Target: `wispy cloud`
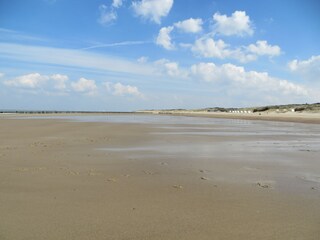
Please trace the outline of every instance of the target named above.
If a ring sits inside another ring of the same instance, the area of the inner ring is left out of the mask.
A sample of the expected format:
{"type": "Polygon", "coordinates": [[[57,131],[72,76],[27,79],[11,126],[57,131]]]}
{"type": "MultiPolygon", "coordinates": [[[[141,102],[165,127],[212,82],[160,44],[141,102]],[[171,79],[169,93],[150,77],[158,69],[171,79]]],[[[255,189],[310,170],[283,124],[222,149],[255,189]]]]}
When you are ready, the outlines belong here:
{"type": "Polygon", "coordinates": [[[84,50],[100,48],[104,48],[113,47],[122,46],[139,45],[150,43],[152,42],[150,41],[125,41],[121,42],[111,43],[103,44],[99,44],[83,48],[79,49],[81,50],[84,50]]]}
{"type": "Polygon", "coordinates": [[[115,10],[114,10],[112,6],[111,8],[103,4],[99,6],[100,16],[98,20],[98,22],[102,25],[107,25],[113,22],[117,19],[117,14],[115,10]]]}
{"type": "Polygon", "coordinates": [[[116,21],[118,17],[117,12],[118,11],[115,11],[123,5],[123,1],[121,0],[113,0],[112,4],[109,6],[102,4],[99,6],[100,16],[98,20],[98,22],[102,25],[106,26],[116,21]]]}
{"type": "Polygon", "coordinates": [[[89,69],[100,70],[110,72],[116,72],[125,74],[136,75],[152,76],[153,72],[154,72],[153,67],[146,64],[141,65],[135,61],[131,61],[124,59],[112,56],[89,52],[87,51],[74,49],[56,48],[52,47],[34,46],[20,44],[0,43],[0,59],[5,60],[16,60],[28,63],[38,63],[50,65],[54,64],[55,65],[67,67],[75,67],[85,69],[89,69]]]}
{"type": "Polygon", "coordinates": [[[2,28],[0,28],[0,40],[7,41],[35,41],[39,42],[46,41],[50,41],[47,39],[42,37],[30,35],[23,32],[10,29],[2,28]]]}

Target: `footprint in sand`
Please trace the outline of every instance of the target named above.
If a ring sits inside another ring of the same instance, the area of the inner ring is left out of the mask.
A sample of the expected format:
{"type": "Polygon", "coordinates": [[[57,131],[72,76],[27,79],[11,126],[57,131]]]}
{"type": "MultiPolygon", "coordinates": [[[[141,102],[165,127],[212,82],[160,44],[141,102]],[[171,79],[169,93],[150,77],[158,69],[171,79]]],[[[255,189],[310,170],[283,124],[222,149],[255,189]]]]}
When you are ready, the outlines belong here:
{"type": "Polygon", "coordinates": [[[155,172],[150,171],[146,170],[143,170],[143,173],[149,175],[153,175],[157,173],[155,172]]]}
{"type": "Polygon", "coordinates": [[[115,178],[109,178],[108,177],[107,182],[117,182],[117,179],[115,178]]]}
{"type": "Polygon", "coordinates": [[[184,186],[178,185],[173,185],[172,187],[176,189],[181,189],[182,191],[183,187],[184,186]]]}
{"type": "Polygon", "coordinates": [[[34,168],[35,171],[39,171],[46,170],[48,169],[45,167],[38,167],[34,168]]]}
{"type": "Polygon", "coordinates": [[[101,174],[102,173],[95,171],[97,170],[91,169],[88,173],[89,176],[100,176],[101,174]]]}
{"type": "Polygon", "coordinates": [[[76,176],[80,175],[80,173],[76,171],[69,170],[67,174],[70,175],[76,176]]]}
{"type": "Polygon", "coordinates": [[[15,169],[15,171],[22,172],[32,172],[30,171],[35,172],[46,170],[48,169],[45,167],[35,167],[33,168],[21,168],[15,169]]]}
{"type": "Polygon", "coordinates": [[[260,168],[250,167],[244,166],[242,169],[249,171],[258,171],[259,169],[260,168]]]}
{"type": "Polygon", "coordinates": [[[209,178],[201,176],[203,177],[199,178],[202,180],[209,180],[209,178]]]}
{"type": "Polygon", "coordinates": [[[160,165],[168,165],[168,163],[164,162],[160,162],[160,165]]]}
{"type": "Polygon", "coordinates": [[[31,144],[30,147],[48,147],[48,145],[42,142],[35,142],[31,144]]]}
{"type": "Polygon", "coordinates": [[[269,189],[273,188],[272,183],[273,182],[258,182],[255,184],[261,188],[268,189],[269,189]]]}
{"type": "Polygon", "coordinates": [[[67,167],[60,167],[59,169],[65,172],[64,174],[67,175],[71,175],[76,176],[80,175],[80,172],[71,170],[67,167]]]}
{"type": "Polygon", "coordinates": [[[31,169],[27,168],[17,168],[19,169],[15,169],[15,171],[22,172],[27,172],[31,169]]]}

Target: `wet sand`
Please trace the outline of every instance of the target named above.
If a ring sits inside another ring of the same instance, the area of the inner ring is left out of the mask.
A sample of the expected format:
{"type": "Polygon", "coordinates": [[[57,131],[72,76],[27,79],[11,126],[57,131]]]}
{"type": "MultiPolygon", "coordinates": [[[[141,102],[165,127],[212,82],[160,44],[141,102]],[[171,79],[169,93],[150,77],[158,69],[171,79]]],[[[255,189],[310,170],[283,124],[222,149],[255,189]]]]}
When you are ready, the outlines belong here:
{"type": "Polygon", "coordinates": [[[215,239],[299,239],[320,240],[320,127],[315,124],[283,123],[256,121],[218,119],[213,123],[190,117],[184,125],[181,119],[160,118],[159,123],[149,122],[139,123],[139,119],[131,122],[76,122],[63,119],[12,119],[1,117],[0,125],[0,239],[67,239],[215,239]]]}

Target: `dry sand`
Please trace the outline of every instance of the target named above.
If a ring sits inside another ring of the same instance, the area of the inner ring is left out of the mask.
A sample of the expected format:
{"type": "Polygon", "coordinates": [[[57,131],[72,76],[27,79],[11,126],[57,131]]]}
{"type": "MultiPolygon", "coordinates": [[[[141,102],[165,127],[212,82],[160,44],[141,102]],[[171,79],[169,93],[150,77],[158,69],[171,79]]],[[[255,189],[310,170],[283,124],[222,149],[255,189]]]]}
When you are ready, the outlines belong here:
{"type": "Polygon", "coordinates": [[[320,179],[319,140],[320,132],[318,124],[276,124],[268,122],[252,123],[240,122],[244,126],[236,131],[230,122],[225,126],[222,119],[217,125],[143,124],[133,123],[129,124],[98,122],[70,122],[52,119],[11,119],[0,117],[0,240],[38,240],[126,239],[241,239],[248,240],[265,239],[320,240],[320,179]]]}

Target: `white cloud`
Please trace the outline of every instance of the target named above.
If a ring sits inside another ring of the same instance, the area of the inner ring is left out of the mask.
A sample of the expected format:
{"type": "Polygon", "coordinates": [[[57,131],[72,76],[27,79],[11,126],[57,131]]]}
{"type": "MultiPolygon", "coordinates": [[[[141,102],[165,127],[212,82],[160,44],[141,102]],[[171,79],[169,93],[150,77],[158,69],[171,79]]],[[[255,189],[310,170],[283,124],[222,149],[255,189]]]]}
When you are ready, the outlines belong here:
{"type": "Polygon", "coordinates": [[[107,25],[111,23],[117,19],[117,14],[111,7],[110,9],[105,5],[103,4],[99,6],[100,16],[98,20],[99,23],[103,25],[107,25]]]}
{"type": "Polygon", "coordinates": [[[48,76],[42,75],[38,73],[30,73],[32,74],[23,75],[10,80],[4,82],[5,85],[9,86],[27,88],[37,88],[39,87],[46,82],[49,78],[48,76]]]}
{"type": "Polygon", "coordinates": [[[196,40],[194,44],[190,46],[186,45],[184,46],[191,48],[191,50],[195,55],[200,56],[205,58],[234,59],[242,63],[245,63],[256,60],[260,56],[266,55],[271,57],[280,55],[281,51],[279,46],[275,45],[268,45],[267,41],[257,41],[256,44],[252,44],[248,46],[243,46],[236,48],[232,49],[229,44],[225,43],[223,40],[219,39],[220,40],[215,40],[209,37],[204,37],[196,40]]]}
{"type": "Polygon", "coordinates": [[[202,19],[198,18],[197,19],[191,18],[183,21],[180,21],[174,24],[174,26],[178,28],[180,30],[187,33],[197,33],[202,31],[202,26],[203,22],[202,19]]]}
{"type": "Polygon", "coordinates": [[[143,0],[139,1],[134,1],[132,2],[132,6],[134,11],[137,15],[150,20],[156,23],[160,24],[161,22],[161,18],[167,16],[169,13],[172,7],[174,1],[172,0],[143,0]]]}
{"type": "Polygon", "coordinates": [[[46,42],[50,41],[50,40],[46,38],[33,35],[26,34],[26,33],[10,29],[2,28],[0,28],[0,38],[2,42],[25,41],[23,42],[46,42]]]}
{"type": "Polygon", "coordinates": [[[94,80],[90,80],[85,78],[80,78],[77,82],[73,82],[71,83],[71,87],[72,87],[74,91],[79,92],[85,93],[91,95],[92,95],[96,92],[97,88],[97,87],[94,80]]]}
{"type": "Polygon", "coordinates": [[[54,89],[55,88],[59,90],[63,90],[67,88],[66,83],[69,79],[67,75],[55,74],[50,76],[50,80],[51,79],[55,81],[54,89]]]}
{"type": "Polygon", "coordinates": [[[291,71],[300,71],[311,70],[309,69],[320,71],[320,55],[316,56],[313,56],[307,60],[304,60],[300,61],[296,59],[288,63],[288,65],[291,71]]]}
{"type": "Polygon", "coordinates": [[[116,72],[124,74],[128,76],[141,75],[149,77],[153,75],[154,71],[152,67],[140,64],[135,61],[131,61],[113,56],[104,55],[81,50],[58,48],[38,46],[33,46],[21,44],[0,43],[0,55],[2,59],[9,61],[16,60],[27,63],[38,63],[50,65],[55,64],[60,66],[76,68],[103,71],[106,73],[111,72],[116,72]]]}
{"type": "Polygon", "coordinates": [[[208,82],[217,81],[220,79],[219,74],[217,74],[218,70],[215,64],[213,63],[198,63],[200,64],[192,65],[191,68],[191,73],[195,76],[200,79],[208,82]]]}
{"type": "Polygon", "coordinates": [[[0,72],[0,78],[1,78],[5,76],[5,74],[0,72]]]}
{"type": "Polygon", "coordinates": [[[215,41],[213,38],[201,38],[196,40],[194,44],[191,48],[192,52],[197,55],[208,58],[218,58],[223,59],[230,56],[231,52],[228,49],[229,46],[222,40],[215,41]]]}
{"type": "Polygon", "coordinates": [[[104,43],[98,44],[83,48],[80,50],[84,50],[100,48],[117,47],[122,46],[139,45],[148,43],[148,41],[123,41],[121,42],[117,42],[105,44],[104,43]]]}
{"type": "MultiPolygon", "coordinates": [[[[297,71],[300,66],[299,67],[300,63],[297,59],[290,61],[288,64],[289,69],[294,72],[295,71],[297,71]]],[[[303,65],[307,66],[310,64],[304,64],[303,65]]]]}
{"type": "Polygon", "coordinates": [[[185,71],[179,68],[179,64],[176,62],[172,62],[166,59],[161,59],[154,62],[157,72],[163,75],[167,75],[171,77],[185,78],[188,77],[188,73],[185,71]]]}
{"type": "Polygon", "coordinates": [[[59,74],[54,74],[50,76],[46,75],[42,75],[39,73],[31,73],[25,75],[19,76],[13,79],[5,81],[4,84],[8,86],[15,87],[24,88],[37,89],[41,87],[41,88],[48,89],[55,89],[61,91],[65,90],[67,88],[66,83],[69,79],[68,76],[59,74]]]}
{"type": "Polygon", "coordinates": [[[298,60],[296,59],[289,62],[288,65],[289,69],[294,73],[296,73],[301,76],[303,80],[311,81],[318,84],[320,83],[320,55],[316,56],[313,56],[306,60],[298,60]]]}
{"type": "Polygon", "coordinates": [[[114,90],[114,94],[117,95],[121,96],[125,95],[129,94],[127,95],[141,96],[141,94],[138,89],[137,87],[128,85],[124,85],[120,83],[117,83],[113,85],[114,90]]]}
{"type": "Polygon", "coordinates": [[[245,11],[236,11],[229,17],[225,15],[221,15],[220,13],[216,13],[213,15],[213,19],[215,22],[215,32],[219,33],[219,34],[228,36],[235,35],[239,36],[252,35],[254,31],[252,27],[252,24],[249,17],[246,13],[245,11]]]}
{"type": "Polygon", "coordinates": [[[122,0],[113,0],[112,6],[115,8],[118,8],[122,6],[123,2],[122,0]]]}
{"type": "Polygon", "coordinates": [[[201,79],[208,82],[220,82],[229,83],[231,88],[235,87],[242,88],[251,88],[256,91],[261,92],[268,92],[270,93],[279,92],[282,94],[304,96],[309,96],[309,90],[302,86],[297,84],[292,83],[286,80],[276,78],[269,76],[269,74],[265,72],[247,71],[242,67],[231,64],[225,64],[218,66],[213,63],[200,63],[192,66],[191,68],[191,72],[193,76],[201,79]]]}
{"type": "Polygon", "coordinates": [[[139,63],[144,63],[148,62],[148,57],[144,56],[143,56],[137,59],[138,64],[139,63]]]}
{"type": "Polygon", "coordinates": [[[165,27],[161,28],[158,35],[156,40],[156,44],[162,46],[166,49],[168,50],[172,50],[174,49],[174,45],[171,41],[171,37],[170,35],[171,31],[175,28],[172,26],[168,26],[170,27],[165,27]]]}
{"type": "Polygon", "coordinates": [[[256,54],[250,53],[245,50],[247,48],[245,47],[241,47],[233,50],[230,50],[230,54],[229,58],[230,58],[234,59],[242,63],[246,63],[257,60],[258,56],[256,54]]]}
{"type": "Polygon", "coordinates": [[[119,83],[114,83],[106,82],[104,84],[106,88],[109,92],[112,92],[112,94],[118,96],[122,96],[129,95],[139,97],[143,97],[143,95],[136,86],[126,85],[119,83]]]}
{"type": "Polygon", "coordinates": [[[259,55],[277,56],[281,54],[281,50],[279,46],[275,45],[272,45],[274,46],[268,44],[267,41],[260,41],[262,40],[258,41],[257,40],[256,44],[250,44],[247,48],[248,51],[254,54],[259,55]]]}

